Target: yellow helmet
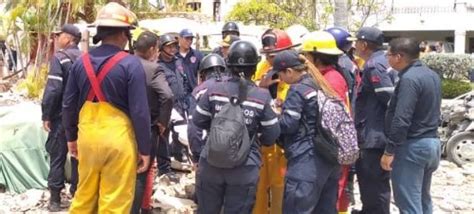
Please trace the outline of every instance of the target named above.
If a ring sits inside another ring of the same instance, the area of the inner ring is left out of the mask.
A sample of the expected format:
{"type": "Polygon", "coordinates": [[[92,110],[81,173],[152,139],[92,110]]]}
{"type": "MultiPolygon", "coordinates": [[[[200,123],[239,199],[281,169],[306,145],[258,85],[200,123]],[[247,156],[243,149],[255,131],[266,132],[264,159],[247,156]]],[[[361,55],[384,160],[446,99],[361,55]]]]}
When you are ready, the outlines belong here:
{"type": "Polygon", "coordinates": [[[304,52],[316,52],[324,54],[333,55],[339,55],[344,54],[342,53],[344,52],[337,48],[337,45],[335,39],[330,33],[323,31],[316,31],[308,34],[303,37],[302,50],[304,52]]]}
{"type": "Polygon", "coordinates": [[[101,26],[102,27],[127,27],[133,29],[135,28],[137,22],[137,18],[135,14],[123,6],[115,2],[110,2],[100,9],[97,15],[97,17],[93,25],[97,27],[101,26]]]}

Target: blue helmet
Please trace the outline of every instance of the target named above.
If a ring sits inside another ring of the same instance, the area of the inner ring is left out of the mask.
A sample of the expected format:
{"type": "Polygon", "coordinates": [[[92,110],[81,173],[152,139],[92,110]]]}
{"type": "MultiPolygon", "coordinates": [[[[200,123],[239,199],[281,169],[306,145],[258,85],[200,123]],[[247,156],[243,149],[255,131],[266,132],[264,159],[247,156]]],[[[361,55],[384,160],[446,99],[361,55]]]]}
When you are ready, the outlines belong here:
{"type": "Polygon", "coordinates": [[[328,32],[335,38],[337,46],[340,50],[346,51],[349,50],[352,45],[352,41],[354,41],[354,40],[351,35],[346,29],[339,27],[332,27],[325,30],[328,32]]]}

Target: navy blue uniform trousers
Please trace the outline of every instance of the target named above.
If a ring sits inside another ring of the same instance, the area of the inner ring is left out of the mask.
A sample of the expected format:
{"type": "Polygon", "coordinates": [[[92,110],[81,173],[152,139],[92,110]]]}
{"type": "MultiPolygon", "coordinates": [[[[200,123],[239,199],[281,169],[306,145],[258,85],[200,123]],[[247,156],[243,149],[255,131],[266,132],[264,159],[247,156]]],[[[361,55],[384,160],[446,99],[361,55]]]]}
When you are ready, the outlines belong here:
{"type": "Polygon", "coordinates": [[[366,214],[390,214],[390,197],[391,193],[390,182],[390,173],[381,168],[380,163],[381,158],[384,153],[384,149],[361,149],[361,156],[356,163],[356,174],[357,174],[362,204],[363,204],[361,213],[366,214]]]}
{"type": "MultiPolygon", "coordinates": [[[[65,186],[66,177],[65,176],[65,164],[67,159],[67,155],[68,151],[67,142],[64,129],[60,119],[56,120],[52,120],[50,124],[50,130],[46,144],[46,150],[50,156],[50,170],[48,176],[48,188],[53,191],[61,191],[65,186]]],[[[77,181],[78,177],[77,172],[77,165],[78,163],[76,159],[71,157],[71,183],[70,192],[73,196],[77,187],[77,181]]]]}
{"type": "Polygon", "coordinates": [[[206,159],[200,158],[196,179],[196,189],[198,204],[198,214],[219,214],[223,208],[223,214],[248,214],[252,213],[256,198],[256,191],[259,174],[259,167],[255,165],[245,165],[230,169],[217,168],[208,164],[206,159]]]}

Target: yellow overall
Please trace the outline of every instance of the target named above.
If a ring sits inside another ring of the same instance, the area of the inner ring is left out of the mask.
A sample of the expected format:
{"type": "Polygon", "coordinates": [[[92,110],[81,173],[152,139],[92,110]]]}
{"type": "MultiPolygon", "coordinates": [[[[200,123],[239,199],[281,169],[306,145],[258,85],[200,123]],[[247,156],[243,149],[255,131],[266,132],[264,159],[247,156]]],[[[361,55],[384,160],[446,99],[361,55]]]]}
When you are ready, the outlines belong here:
{"type": "MultiPolygon", "coordinates": [[[[123,112],[105,101],[104,97],[94,73],[94,78],[90,75],[86,64],[89,64],[91,70],[89,55],[83,57],[87,73],[92,86],[92,99],[88,95],[88,99],[82,107],[79,115],[78,134],[78,138],[77,142],[79,167],[78,166],[79,181],[77,190],[71,206],[69,212],[73,214],[111,213],[124,214],[130,212],[131,207],[134,196],[134,191],[136,179],[137,157],[137,151],[133,127],[129,117],[123,112]],[[97,96],[99,102],[93,102],[94,96],[97,96]]],[[[100,73],[108,73],[104,71],[106,67],[113,67],[113,65],[105,66],[100,73]]]]}
{"type": "MultiPolygon", "coordinates": [[[[262,159],[262,166],[260,170],[260,176],[256,196],[256,201],[253,213],[256,214],[264,214],[269,213],[274,214],[278,214],[282,213],[282,205],[284,186],[284,179],[287,165],[283,150],[276,145],[268,147],[264,146],[261,147],[262,159]]],[[[256,72],[252,80],[256,82],[261,80],[271,67],[267,60],[262,60],[257,66],[256,72]]],[[[284,102],[289,86],[289,85],[283,82],[280,82],[277,87],[277,98],[284,102]]]]}

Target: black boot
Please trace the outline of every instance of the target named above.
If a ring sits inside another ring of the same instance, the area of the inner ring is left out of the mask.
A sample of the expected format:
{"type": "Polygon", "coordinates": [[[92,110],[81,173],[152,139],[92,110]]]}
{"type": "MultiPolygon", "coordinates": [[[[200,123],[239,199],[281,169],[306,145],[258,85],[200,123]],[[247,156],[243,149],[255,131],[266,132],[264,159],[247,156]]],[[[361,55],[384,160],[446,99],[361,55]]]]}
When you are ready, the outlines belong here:
{"type": "Polygon", "coordinates": [[[51,212],[57,212],[61,211],[61,207],[60,206],[61,202],[60,191],[55,191],[51,190],[50,193],[51,195],[49,204],[48,209],[51,212]]]}

